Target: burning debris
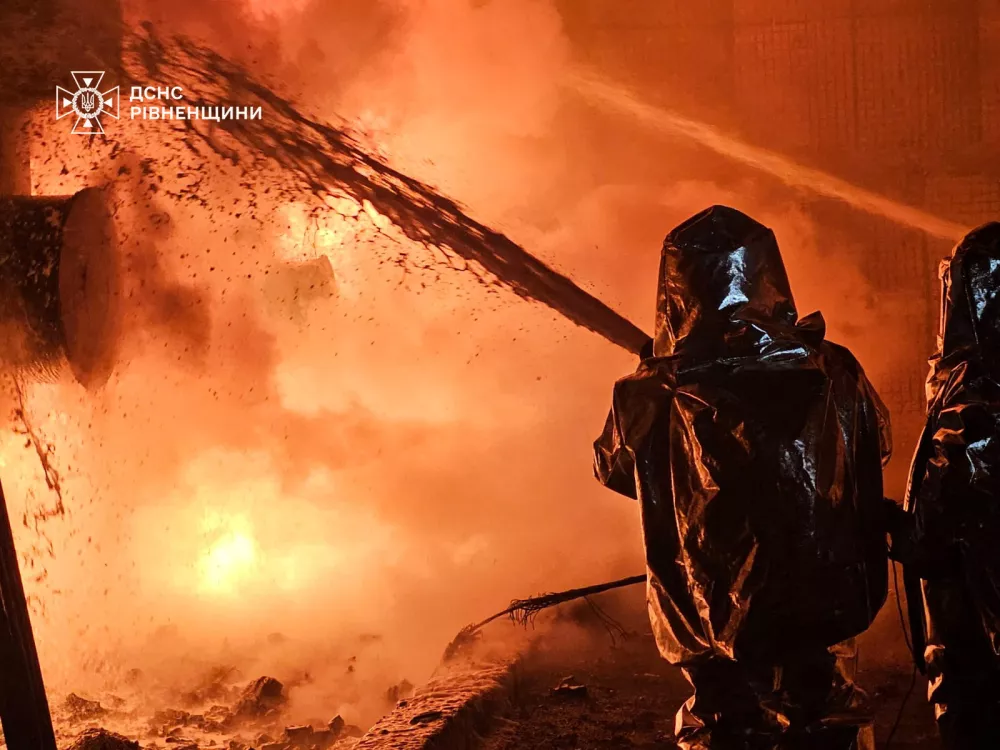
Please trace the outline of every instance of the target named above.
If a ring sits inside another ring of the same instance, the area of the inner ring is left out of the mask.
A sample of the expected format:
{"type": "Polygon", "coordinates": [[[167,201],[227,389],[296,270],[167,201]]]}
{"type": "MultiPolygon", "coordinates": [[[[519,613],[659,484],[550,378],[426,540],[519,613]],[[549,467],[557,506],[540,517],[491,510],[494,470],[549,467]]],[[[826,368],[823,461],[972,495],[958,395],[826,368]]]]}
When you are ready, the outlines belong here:
{"type": "MultiPolygon", "coordinates": [[[[285,724],[288,699],[285,684],[273,678],[264,676],[246,684],[229,705],[213,704],[190,710],[176,708],[159,708],[142,724],[135,723],[140,712],[116,697],[107,700],[115,709],[105,708],[101,702],[72,694],[62,703],[59,726],[64,730],[60,735],[85,727],[73,742],[72,750],[138,750],[138,741],[130,740],[127,735],[136,736],[148,748],[164,747],[168,750],[197,750],[211,747],[222,750],[348,750],[364,733],[361,728],[348,723],[339,714],[327,723],[315,721],[310,724],[285,724]],[[95,722],[106,723],[104,727],[95,726],[95,722]],[[107,727],[113,726],[120,734],[107,727]]],[[[221,669],[214,672],[215,676],[227,674],[229,670],[221,669]]]]}

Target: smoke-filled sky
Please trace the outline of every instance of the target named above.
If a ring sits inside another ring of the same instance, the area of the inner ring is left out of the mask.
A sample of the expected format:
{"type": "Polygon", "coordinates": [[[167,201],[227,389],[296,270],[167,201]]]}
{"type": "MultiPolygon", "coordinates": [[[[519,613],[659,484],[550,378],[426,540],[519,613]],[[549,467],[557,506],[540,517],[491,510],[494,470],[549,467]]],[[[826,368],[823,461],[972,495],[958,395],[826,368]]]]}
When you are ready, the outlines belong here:
{"type": "MultiPolygon", "coordinates": [[[[29,583],[45,675],[54,691],[104,689],[135,666],[165,685],[181,686],[220,659],[289,674],[300,668],[342,676],[342,660],[363,649],[362,677],[377,693],[399,678],[424,679],[455,631],[520,597],[640,572],[642,555],[636,507],[598,486],[591,474],[591,442],[602,426],[613,381],[633,368],[633,357],[542,307],[480,284],[461,270],[440,271],[433,249],[416,247],[377,218],[353,221],[332,210],[311,222],[305,207],[269,197],[265,173],[248,185],[219,159],[185,156],[191,171],[165,175],[154,193],[140,162],[172,148],[156,141],[164,126],[123,119],[115,124],[126,147],[118,161],[89,168],[100,148],[56,133],[32,155],[36,192],[58,193],[109,180],[115,189],[125,282],[121,361],[110,382],[96,395],[68,384],[29,384],[26,403],[33,426],[53,444],[68,513],[40,525],[53,546],[49,555],[34,527],[14,531],[44,579],[29,583]],[[172,201],[164,194],[200,168],[213,209],[172,201]],[[292,647],[260,648],[272,632],[289,636],[292,647]],[[362,634],[379,634],[378,647],[357,645],[362,634]]],[[[876,301],[857,268],[835,263],[795,197],[741,177],[719,186],[698,176],[673,142],[658,142],[575,102],[562,85],[572,66],[572,50],[555,7],[546,0],[272,0],[175,2],[128,6],[126,15],[199,37],[298,99],[319,118],[345,121],[397,168],[436,186],[650,331],[660,242],[672,225],[713,203],[731,203],[773,227],[783,248],[802,315],[822,307],[834,338],[853,347],[875,379],[892,366],[896,352],[864,332],[876,301]]],[[[4,444],[5,485],[13,517],[54,504],[33,453],[16,434],[4,444]]],[[[331,681],[328,691],[301,691],[302,712],[354,711],[359,722],[381,709],[362,688],[331,681]]],[[[885,295],[877,302],[892,331],[893,299],[885,295]]]]}

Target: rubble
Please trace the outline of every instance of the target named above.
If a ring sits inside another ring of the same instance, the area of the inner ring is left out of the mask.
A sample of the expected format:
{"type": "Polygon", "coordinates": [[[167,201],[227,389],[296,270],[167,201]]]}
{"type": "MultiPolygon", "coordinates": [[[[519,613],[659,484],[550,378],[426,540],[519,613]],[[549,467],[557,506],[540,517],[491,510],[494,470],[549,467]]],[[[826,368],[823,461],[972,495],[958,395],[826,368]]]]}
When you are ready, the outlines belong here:
{"type": "Polygon", "coordinates": [[[119,696],[113,695],[109,695],[105,696],[106,700],[114,710],[120,710],[126,705],[127,701],[119,696]]]}
{"type": "Polygon", "coordinates": [[[169,708],[167,709],[158,710],[152,715],[151,724],[162,726],[187,726],[191,718],[191,714],[185,711],[169,708]]]}
{"type": "Polygon", "coordinates": [[[409,698],[412,695],[415,688],[408,680],[404,679],[399,683],[389,688],[386,694],[387,701],[391,704],[394,705],[403,699],[409,698]]]}
{"type": "MultiPolygon", "coordinates": [[[[209,680],[234,694],[231,706],[203,701],[196,706],[159,708],[150,714],[137,715],[131,705],[120,698],[101,696],[108,706],[73,693],[64,700],[65,711],[60,717],[70,722],[89,721],[96,717],[108,715],[141,720],[145,725],[144,731],[139,724],[137,738],[145,736],[144,750],[348,750],[365,734],[359,726],[349,725],[340,714],[328,722],[316,719],[307,724],[283,725],[277,723],[287,699],[287,684],[264,675],[240,688],[225,686],[222,679],[209,680]]],[[[92,729],[80,737],[80,745],[65,750],[140,750],[137,742],[105,730],[92,729]]],[[[397,687],[401,690],[411,689],[405,681],[397,687]]],[[[184,696],[180,693],[174,693],[176,701],[184,696]]],[[[0,738],[0,750],[4,747],[0,738]]]]}
{"type": "Polygon", "coordinates": [[[338,737],[331,729],[324,729],[320,730],[315,730],[311,736],[313,746],[319,748],[319,750],[326,750],[337,741],[338,737]]]}
{"type": "Polygon", "coordinates": [[[311,726],[292,726],[285,729],[283,738],[286,743],[307,748],[312,745],[313,729],[311,726]]]}
{"type": "Polygon", "coordinates": [[[261,718],[276,712],[286,701],[283,684],[274,678],[264,676],[259,678],[248,685],[242,693],[233,711],[233,716],[240,719],[255,718],[261,718]]]}
{"type": "Polygon", "coordinates": [[[74,693],[72,693],[66,699],[64,704],[66,709],[75,720],[82,720],[95,718],[108,712],[98,701],[87,700],[74,693]]]}
{"type": "Polygon", "coordinates": [[[210,671],[196,688],[182,696],[182,703],[189,708],[203,705],[208,702],[223,703],[231,703],[238,697],[238,690],[232,686],[231,681],[240,677],[239,671],[235,667],[227,666],[221,666],[210,671]]]}
{"type": "Polygon", "coordinates": [[[81,733],[71,746],[69,750],[139,750],[139,743],[116,733],[101,729],[88,729],[81,733]]]}
{"type": "Polygon", "coordinates": [[[224,731],[232,725],[234,717],[232,711],[226,706],[215,705],[208,709],[202,717],[201,729],[206,732],[219,732],[224,731]]]}

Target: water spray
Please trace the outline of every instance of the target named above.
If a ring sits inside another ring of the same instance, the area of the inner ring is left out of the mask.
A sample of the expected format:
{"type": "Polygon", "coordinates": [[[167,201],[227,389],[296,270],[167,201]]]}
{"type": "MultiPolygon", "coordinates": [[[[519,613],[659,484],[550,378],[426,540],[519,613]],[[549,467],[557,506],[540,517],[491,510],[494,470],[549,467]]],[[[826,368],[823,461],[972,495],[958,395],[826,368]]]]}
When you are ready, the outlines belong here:
{"type": "Polygon", "coordinates": [[[956,242],[966,234],[969,228],[865,189],[825,172],[805,166],[775,152],[751,145],[728,135],[713,126],[684,116],[674,111],[654,106],[641,100],[636,93],[621,85],[586,69],[578,69],[566,81],[567,88],[591,102],[632,117],[643,125],[665,134],[690,140],[721,155],[776,178],[788,186],[808,190],[816,194],[841,201],[859,210],[891,221],[905,227],[919,230],[933,237],[956,242]]]}

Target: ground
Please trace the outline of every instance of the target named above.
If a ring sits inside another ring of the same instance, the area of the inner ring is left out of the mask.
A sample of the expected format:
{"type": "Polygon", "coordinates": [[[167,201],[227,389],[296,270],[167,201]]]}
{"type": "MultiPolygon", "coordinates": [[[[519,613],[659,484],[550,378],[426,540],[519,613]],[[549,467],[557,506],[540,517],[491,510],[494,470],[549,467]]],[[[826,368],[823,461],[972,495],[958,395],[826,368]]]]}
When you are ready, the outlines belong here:
{"type": "MultiPolygon", "coordinates": [[[[137,750],[122,737],[110,747],[100,736],[82,745],[81,730],[112,729],[140,742],[143,749],[222,750],[348,750],[357,746],[381,750],[478,747],[484,750],[673,750],[674,714],[690,693],[682,674],[659,657],[645,613],[642,587],[635,587],[592,604],[584,601],[545,611],[529,632],[502,620],[491,625],[483,638],[470,642],[466,668],[452,660],[414,695],[398,693],[395,708],[358,742],[363,730],[349,726],[339,717],[328,723],[318,718],[307,726],[290,726],[284,713],[286,692],[280,682],[264,677],[248,684],[234,679],[231,670],[217,670],[203,688],[187,696],[192,710],[162,709],[152,716],[111,695],[103,704],[73,695],[55,706],[60,748],[77,741],[74,750],[137,750]]],[[[868,692],[876,712],[878,750],[930,750],[938,747],[923,680],[913,680],[908,666],[892,654],[890,634],[868,633],[860,657],[858,681],[868,692]],[[898,718],[900,722],[891,745],[885,744],[898,718]]]]}
{"type": "MultiPolygon", "coordinates": [[[[507,721],[501,721],[486,741],[486,750],[617,750],[625,748],[676,749],[673,739],[673,716],[690,691],[679,670],[668,665],[658,655],[649,627],[633,621],[629,638],[612,640],[608,633],[582,627],[566,637],[538,638],[522,664],[514,708],[507,721]],[[569,677],[587,689],[554,690],[569,677]]],[[[866,667],[862,661],[857,681],[868,691],[876,711],[878,748],[883,749],[913,677],[904,665],[866,667]]],[[[925,697],[925,683],[919,679],[911,694],[890,747],[894,750],[929,750],[939,747],[925,697]]]]}

